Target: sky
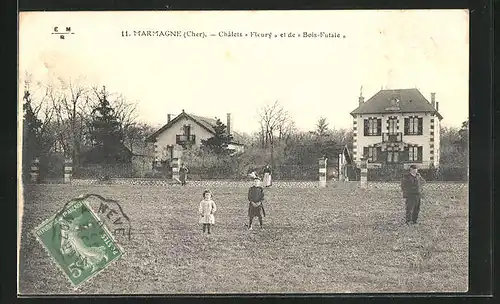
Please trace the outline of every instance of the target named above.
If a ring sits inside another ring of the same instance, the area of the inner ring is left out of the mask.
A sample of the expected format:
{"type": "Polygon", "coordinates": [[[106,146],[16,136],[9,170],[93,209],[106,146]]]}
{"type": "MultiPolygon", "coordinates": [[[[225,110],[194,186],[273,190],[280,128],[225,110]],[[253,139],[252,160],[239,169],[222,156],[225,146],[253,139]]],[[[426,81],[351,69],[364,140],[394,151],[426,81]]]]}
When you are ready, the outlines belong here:
{"type": "Polygon", "coordinates": [[[326,117],[331,128],[352,128],[352,118],[349,113],[357,107],[361,87],[365,101],[381,89],[418,88],[427,99],[435,92],[444,126],[459,126],[468,117],[469,51],[469,19],[467,10],[368,11],[294,11],[200,12],[33,12],[21,13],[19,21],[19,73],[21,87],[25,71],[31,74],[36,81],[48,82],[50,78],[76,79],[82,77],[88,85],[105,85],[109,91],[121,93],[129,100],[137,103],[138,120],[158,126],[166,124],[168,112],[175,115],[182,111],[208,117],[219,117],[225,122],[226,113],[231,113],[233,130],[249,133],[258,131],[258,110],[277,99],[295,122],[298,130],[314,130],[319,117],[326,117]],[[132,32],[145,30],[205,32],[209,37],[159,37],[133,36],[132,32]],[[220,31],[247,33],[253,32],[278,34],[278,38],[218,37],[220,31]],[[341,38],[304,38],[302,33],[337,33],[341,38]],[[52,33],[55,26],[63,31],[68,25],[74,33],[62,39],[52,33]],[[296,38],[281,38],[280,33],[295,33],[296,38]],[[122,31],[127,31],[132,36],[122,37],[122,31]]]}

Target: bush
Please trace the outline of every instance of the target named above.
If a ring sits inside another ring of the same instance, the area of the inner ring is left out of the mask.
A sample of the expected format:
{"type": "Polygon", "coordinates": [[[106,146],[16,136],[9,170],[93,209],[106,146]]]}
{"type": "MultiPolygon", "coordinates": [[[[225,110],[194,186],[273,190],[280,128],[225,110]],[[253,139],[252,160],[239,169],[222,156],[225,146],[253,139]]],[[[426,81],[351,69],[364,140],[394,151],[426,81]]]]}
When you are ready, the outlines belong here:
{"type": "Polygon", "coordinates": [[[81,178],[100,179],[105,177],[110,178],[127,178],[138,177],[138,175],[131,164],[108,164],[104,165],[90,165],[83,167],[77,167],[74,176],[76,178],[81,178]]]}
{"type": "MultiPolygon", "coordinates": [[[[440,168],[420,169],[419,168],[419,172],[423,178],[427,181],[467,181],[467,172],[468,168],[460,167],[438,167],[440,168]]],[[[368,168],[368,181],[397,181],[401,180],[402,174],[408,170],[405,169],[403,170],[395,168],[387,167],[383,167],[379,168],[368,168]]],[[[358,177],[360,174],[360,168],[355,168],[356,174],[358,177]]]]}
{"type": "Polygon", "coordinates": [[[64,174],[64,167],[65,159],[64,155],[60,154],[52,154],[48,155],[44,155],[39,158],[40,162],[39,165],[40,179],[43,180],[47,178],[63,178],[64,174]]]}
{"type": "Polygon", "coordinates": [[[245,175],[241,164],[237,161],[237,157],[226,155],[218,155],[208,151],[197,148],[192,148],[185,151],[183,155],[183,162],[189,170],[189,175],[191,179],[214,179],[237,178],[245,175]]]}

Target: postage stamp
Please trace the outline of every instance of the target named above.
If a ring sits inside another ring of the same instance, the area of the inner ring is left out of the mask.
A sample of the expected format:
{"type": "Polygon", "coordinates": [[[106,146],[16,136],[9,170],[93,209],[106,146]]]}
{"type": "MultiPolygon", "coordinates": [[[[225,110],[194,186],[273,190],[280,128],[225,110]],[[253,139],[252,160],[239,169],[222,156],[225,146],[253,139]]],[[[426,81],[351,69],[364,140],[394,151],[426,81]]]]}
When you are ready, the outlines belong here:
{"type": "Polygon", "coordinates": [[[36,237],[50,255],[53,260],[69,279],[73,287],[77,287],[99,273],[114,261],[119,259],[124,253],[123,249],[119,245],[114,239],[112,235],[84,199],[76,199],[68,203],[65,207],[38,226],[34,231],[36,237]]]}

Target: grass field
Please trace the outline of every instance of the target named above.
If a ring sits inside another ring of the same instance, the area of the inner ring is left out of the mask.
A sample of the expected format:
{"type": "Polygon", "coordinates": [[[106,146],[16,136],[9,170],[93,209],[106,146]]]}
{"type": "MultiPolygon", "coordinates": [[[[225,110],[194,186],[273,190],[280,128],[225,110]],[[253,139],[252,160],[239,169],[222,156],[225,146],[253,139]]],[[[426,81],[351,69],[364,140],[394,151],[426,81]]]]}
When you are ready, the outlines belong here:
{"type": "Polygon", "coordinates": [[[427,191],[422,203],[419,224],[410,228],[403,224],[404,206],[399,191],[382,189],[274,188],[266,189],[267,203],[263,229],[246,230],[243,225],[247,220],[247,187],[211,186],[218,209],[212,236],[202,234],[197,215],[197,209],[204,189],[193,185],[160,187],[144,186],[88,186],[46,185],[28,186],[25,190],[24,214],[20,255],[19,290],[21,294],[88,293],[166,294],[179,293],[338,293],[391,292],[451,292],[466,291],[468,287],[468,214],[467,189],[453,184],[444,184],[441,188],[427,191]],[[118,200],[132,223],[132,240],[122,244],[126,252],[124,256],[75,291],[65,276],[55,265],[31,233],[32,229],[63,206],[65,201],[86,193],[94,193],[118,200]]]}

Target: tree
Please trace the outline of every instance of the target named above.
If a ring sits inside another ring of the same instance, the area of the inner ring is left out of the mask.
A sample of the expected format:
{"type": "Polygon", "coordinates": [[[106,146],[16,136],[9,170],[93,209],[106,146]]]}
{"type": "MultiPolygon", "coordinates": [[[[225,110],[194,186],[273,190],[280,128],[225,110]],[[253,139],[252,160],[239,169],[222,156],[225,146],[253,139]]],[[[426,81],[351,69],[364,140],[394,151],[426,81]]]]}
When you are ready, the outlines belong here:
{"type": "Polygon", "coordinates": [[[122,143],[123,135],[120,128],[120,124],[114,110],[110,105],[108,98],[109,94],[103,85],[102,91],[96,93],[98,100],[98,104],[92,111],[92,130],[91,137],[94,143],[95,151],[96,151],[92,156],[94,162],[99,163],[114,163],[123,161],[123,149],[124,147],[122,143]]]}
{"type": "Polygon", "coordinates": [[[40,173],[44,175],[46,164],[45,158],[49,153],[55,141],[55,130],[51,128],[53,115],[53,111],[51,107],[47,106],[48,95],[46,89],[42,95],[36,96],[37,89],[34,90],[31,85],[32,83],[31,75],[27,74],[24,85],[23,106],[23,173],[26,177],[34,157],[38,157],[40,161],[40,173]]]}
{"type": "Polygon", "coordinates": [[[220,119],[216,118],[216,124],[214,128],[215,133],[213,137],[209,138],[206,140],[202,140],[203,147],[212,152],[219,155],[225,155],[229,154],[228,146],[232,139],[232,135],[228,134],[226,129],[226,125],[223,124],[220,119]]]}
{"type": "MultiPolygon", "coordinates": [[[[273,166],[274,158],[275,136],[277,135],[274,133],[278,132],[278,139],[282,139],[285,130],[287,130],[283,126],[287,125],[287,121],[290,121],[288,114],[281,105],[277,99],[273,104],[267,104],[259,113],[260,120],[259,121],[261,129],[261,141],[262,147],[266,148],[270,147],[271,153],[271,166],[273,166]]],[[[294,125],[289,123],[288,130],[291,130],[294,125]]]]}
{"type": "Polygon", "coordinates": [[[153,133],[157,129],[150,125],[145,123],[136,122],[127,127],[123,129],[123,142],[126,147],[133,153],[138,153],[143,155],[146,149],[147,145],[146,141],[147,137],[153,133]]]}
{"type": "Polygon", "coordinates": [[[262,132],[263,144],[264,147],[268,147],[274,143],[276,132],[280,130],[280,126],[284,124],[288,118],[288,114],[280,104],[279,101],[276,101],[272,104],[268,104],[259,112],[261,131],[262,132]]]}
{"type": "Polygon", "coordinates": [[[457,143],[459,147],[460,151],[465,152],[463,153],[468,153],[469,137],[469,119],[467,119],[467,120],[463,122],[461,127],[459,131],[458,130],[459,139],[457,143]]]}
{"type": "Polygon", "coordinates": [[[114,110],[115,115],[119,123],[121,133],[123,136],[123,144],[127,147],[132,151],[136,145],[137,139],[142,136],[141,134],[143,130],[144,125],[140,127],[137,123],[136,104],[128,101],[124,96],[120,94],[114,98],[110,95],[110,105],[114,110]]]}
{"type": "Polygon", "coordinates": [[[462,128],[450,127],[442,127],[440,131],[440,165],[446,167],[461,167],[465,166],[468,162],[468,121],[462,124],[462,128]]]}
{"type": "Polygon", "coordinates": [[[24,99],[23,108],[24,115],[23,116],[23,172],[27,178],[32,160],[39,155],[39,133],[41,128],[42,122],[36,116],[31,104],[30,99],[30,94],[27,89],[23,98],[24,99]]]}
{"type": "Polygon", "coordinates": [[[324,137],[328,135],[328,123],[326,118],[322,117],[318,120],[318,122],[316,126],[317,127],[315,133],[316,135],[320,137],[324,137]]]}
{"type": "Polygon", "coordinates": [[[74,81],[71,78],[66,81],[60,77],[58,85],[52,84],[48,84],[49,95],[52,102],[52,106],[56,115],[56,123],[58,131],[58,142],[62,147],[66,157],[72,156],[75,171],[79,167],[81,151],[85,143],[86,134],[90,132],[89,126],[90,116],[90,103],[89,90],[83,83],[82,77],[74,81]]]}

